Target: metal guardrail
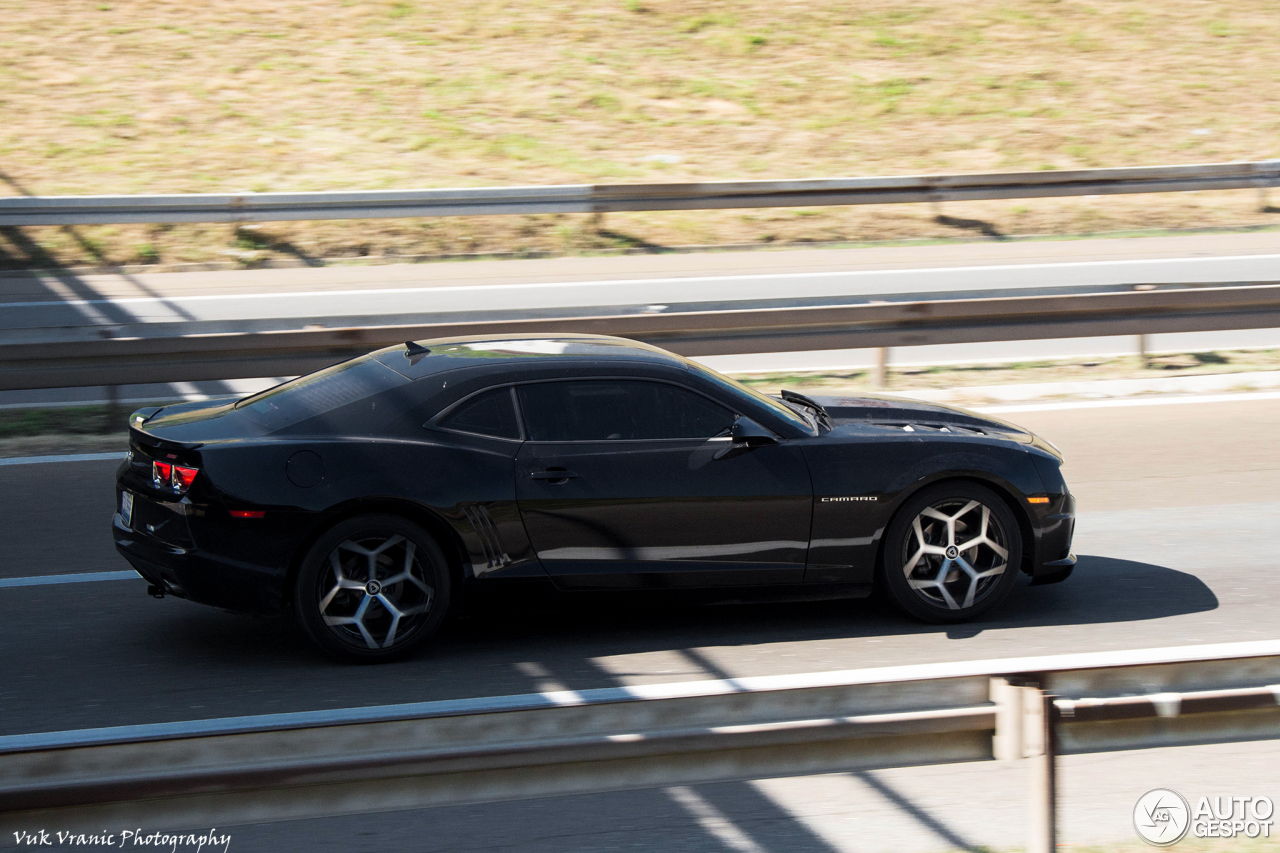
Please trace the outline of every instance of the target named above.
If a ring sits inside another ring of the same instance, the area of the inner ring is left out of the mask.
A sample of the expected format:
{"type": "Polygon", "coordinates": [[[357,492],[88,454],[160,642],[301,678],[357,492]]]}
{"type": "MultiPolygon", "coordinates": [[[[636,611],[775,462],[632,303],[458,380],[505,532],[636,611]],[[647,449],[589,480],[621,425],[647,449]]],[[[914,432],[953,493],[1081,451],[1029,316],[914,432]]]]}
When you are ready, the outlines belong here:
{"type": "Polygon", "coordinates": [[[881,669],[654,685],[0,737],[0,833],[49,825],[71,830],[145,820],[148,826],[176,828],[258,822],[597,791],[981,760],[1030,758],[1032,813],[1030,850],[1045,853],[1055,844],[1055,755],[1280,737],[1280,640],[1177,648],[897,667],[881,669]]]}
{"type": "Polygon", "coordinates": [[[1244,189],[1280,186],[1280,160],[1149,167],[978,174],[663,184],[593,185],[296,193],[190,194],[129,196],[0,197],[0,226],[64,225],[122,223],[236,222],[515,214],[588,213],[873,204],[1244,189]]]}
{"type": "Polygon", "coordinates": [[[1137,285],[1129,292],[910,301],[792,308],[773,308],[419,324],[153,337],[112,337],[62,341],[0,343],[0,390],[196,381],[302,374],[363,352],[404,341],[464,335],[593,333],[619,335],[649,342],[689,356],[931,344],[1280,327],[1280,281],[1235,284],[1137,285]]]}

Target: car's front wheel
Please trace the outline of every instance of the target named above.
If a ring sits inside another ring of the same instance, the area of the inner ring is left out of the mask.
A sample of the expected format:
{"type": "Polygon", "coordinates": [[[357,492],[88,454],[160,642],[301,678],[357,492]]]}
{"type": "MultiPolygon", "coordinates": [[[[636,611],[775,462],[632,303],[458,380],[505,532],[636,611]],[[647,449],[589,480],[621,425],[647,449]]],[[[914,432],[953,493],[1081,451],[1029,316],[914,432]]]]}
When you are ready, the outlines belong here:
{"type": "Polygon", "coordinates": [[[973,483],[955,482],[929,487],[905,503],[889,526],[884,544],[883,581],[892,600],[909,614],[930,622],[948,623],[969,620],[995,607],[1012,591],[1020,566],[1022,543],[1019,527],[1009,507],[991,490],[973,483]]]}
{"type": "Polygon", "coordinates": [[[345,658],[372,662],[387,660],[404,654],[436,632],[446,616],[450,599],[450,577],[445,557],[428,532],[405,518],[389,515],[364,515],[340,522],[318,539],[304,558],[295,581],[293,604],[298,622],[309,637],[327,652],[345,658]]]}

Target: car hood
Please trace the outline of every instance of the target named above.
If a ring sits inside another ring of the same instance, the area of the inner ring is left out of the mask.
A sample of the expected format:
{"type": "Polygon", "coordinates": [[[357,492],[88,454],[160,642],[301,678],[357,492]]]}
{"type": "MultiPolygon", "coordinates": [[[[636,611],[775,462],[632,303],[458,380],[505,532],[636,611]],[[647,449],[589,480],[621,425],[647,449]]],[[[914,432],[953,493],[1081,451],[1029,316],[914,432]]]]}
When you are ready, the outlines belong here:
{"type": "Polygon", "coordinates": [[[907,427],[923,432],[955,429],[959,432],[977,433],[1010,439],[1023,444],[1034,445],[1060,458],[1060,454],[1052,446],[1028,430],[998,418],[947,405],[877,394],[865,394],[856,396],[814,396],[814,400],[824,406],[838,428],[845,425],[868,424],[907,427]]]}

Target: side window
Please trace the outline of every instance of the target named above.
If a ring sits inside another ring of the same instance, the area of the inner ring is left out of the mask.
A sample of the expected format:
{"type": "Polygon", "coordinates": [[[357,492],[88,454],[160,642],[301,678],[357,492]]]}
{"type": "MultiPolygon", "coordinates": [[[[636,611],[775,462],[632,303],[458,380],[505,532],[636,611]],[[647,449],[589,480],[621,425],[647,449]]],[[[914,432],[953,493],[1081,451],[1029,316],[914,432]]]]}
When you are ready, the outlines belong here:
{"type": "Polygon", "coordinates": [[[709,438],[725,432],[732,426],[736,416],[732,411],[694,392],[668,384],[638,380],[541,382],[518,387],[521,408],[530,439],[536,441],[577,441],[709,438]]]}
{"type": "Polygon", "coordinates": [[[509,387],[502,387],[480,393],[463,402],[436,424],[444,429],[508,439],[520,439],[520,434],[509,387]]]}

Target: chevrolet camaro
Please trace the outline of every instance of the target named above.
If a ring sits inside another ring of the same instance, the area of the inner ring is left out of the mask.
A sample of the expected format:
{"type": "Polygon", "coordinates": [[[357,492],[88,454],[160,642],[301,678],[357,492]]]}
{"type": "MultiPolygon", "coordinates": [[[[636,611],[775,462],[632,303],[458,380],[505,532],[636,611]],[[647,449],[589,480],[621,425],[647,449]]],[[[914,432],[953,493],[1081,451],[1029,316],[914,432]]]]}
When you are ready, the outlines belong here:
{"type": "Polygon", "coordinates": [[[568,591],[737,591],[765,597],[863,597],[878,589],[905,613],[934,623],[969,620],[999,605],[1023,574],[1034,585],[1061,581],[1071,574],[1074,501],[1060,472],[1061,454],[1046,440],[1001,420],[945,406],[879,396],[812,398],[790,391],[771,397],[670,352],[626,339],[576,335],[427,340],[384,348],[246,397],[141,409],[130,417],[130,451],[118,472],[113,534],[117,549],[159,596],[172,595],[231,610],[261,613],[292,612],[305,633],[325,651],[351,659],[380,660],[403,654],[429,638],[469,592],[521,580],[568,591]]]}

